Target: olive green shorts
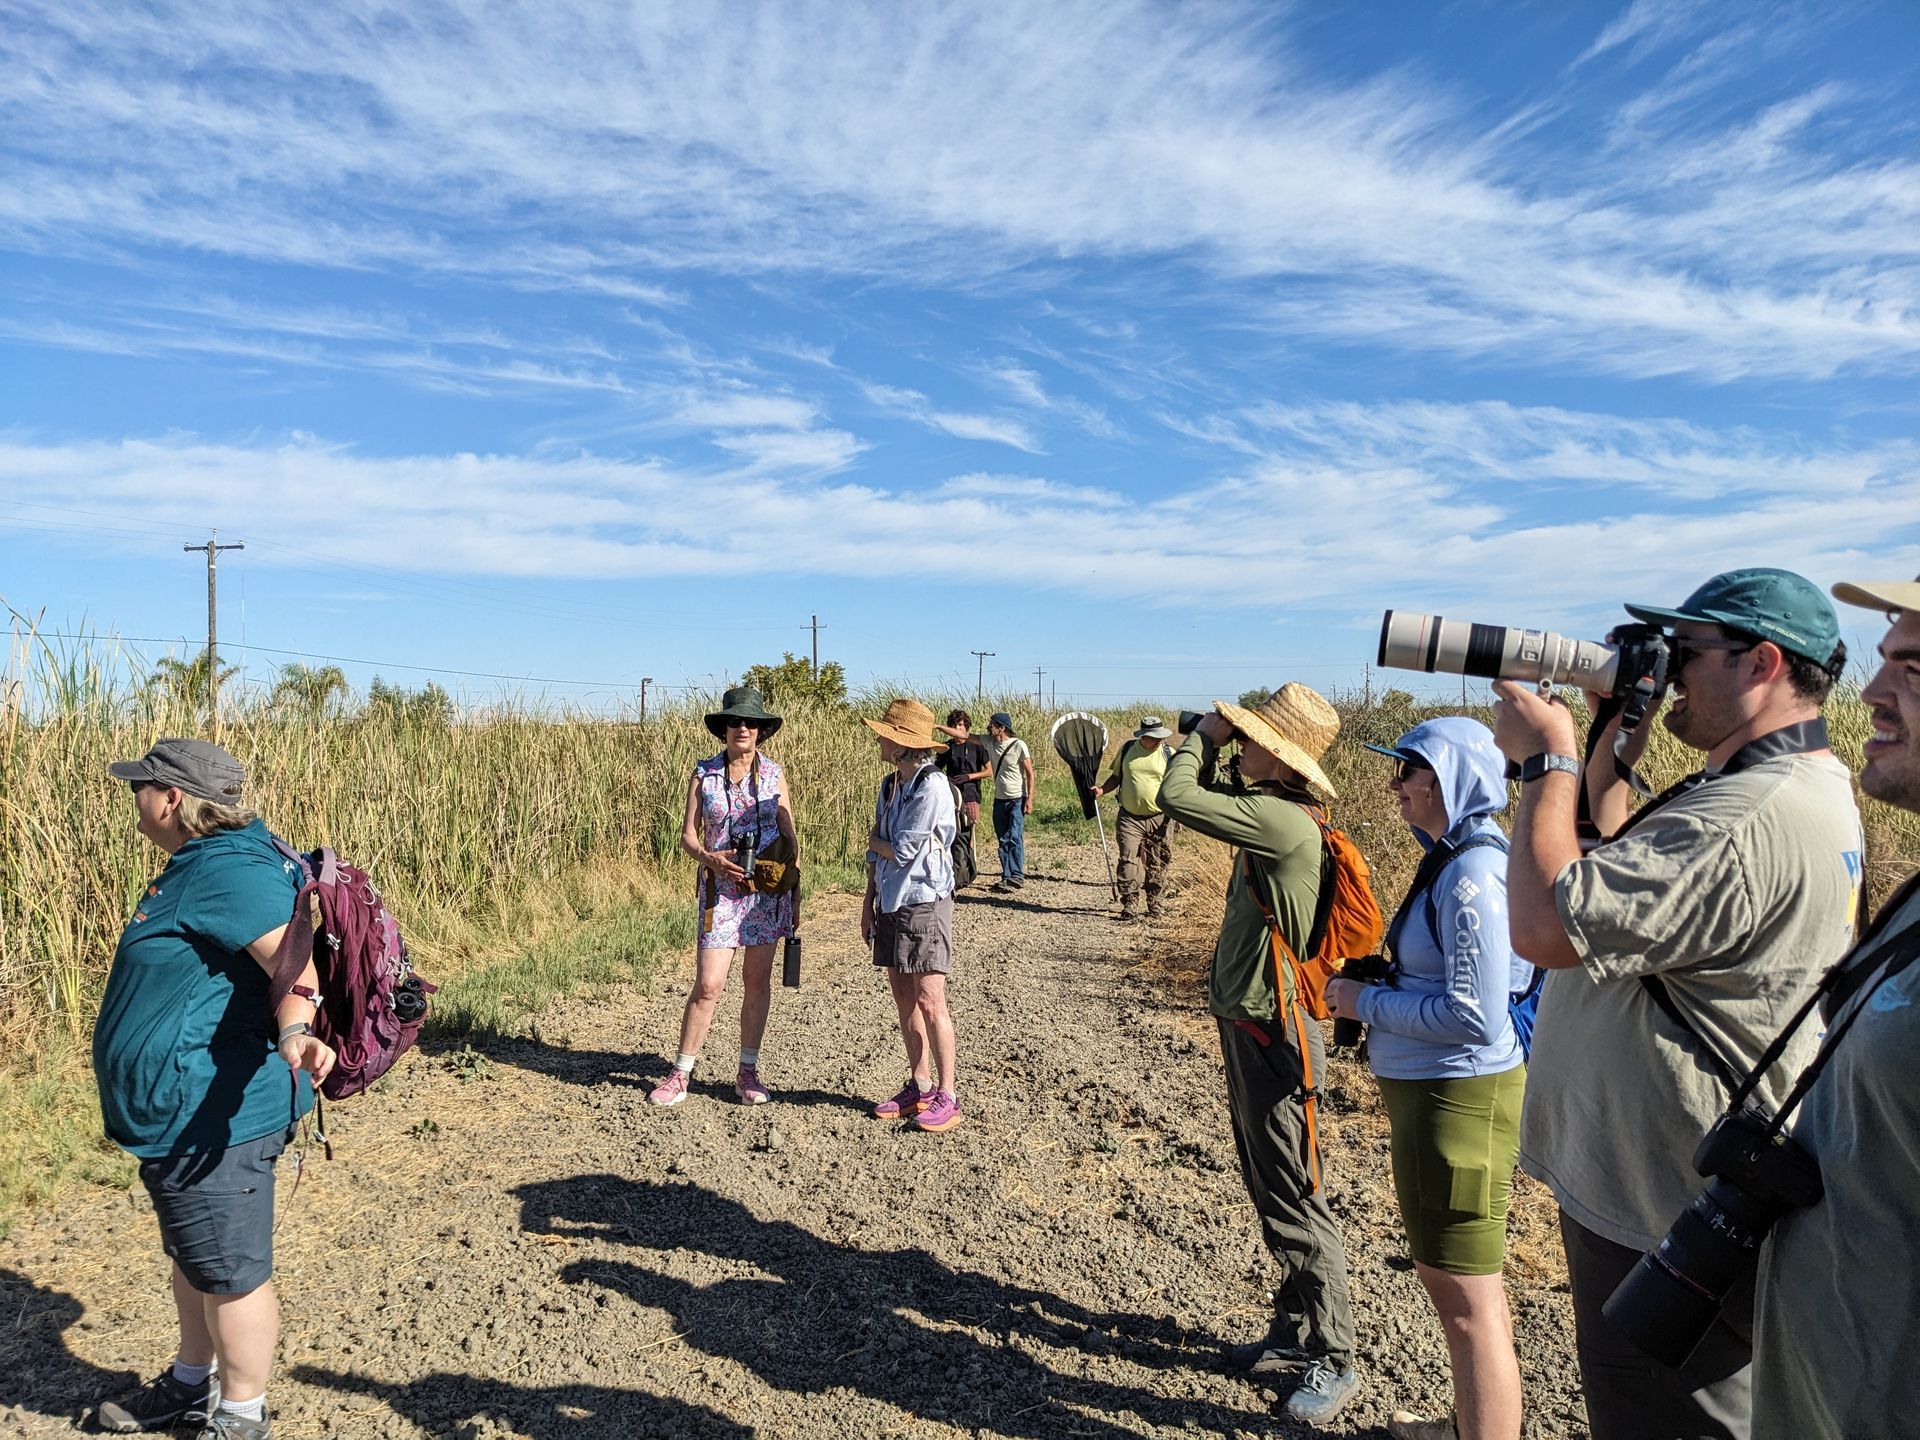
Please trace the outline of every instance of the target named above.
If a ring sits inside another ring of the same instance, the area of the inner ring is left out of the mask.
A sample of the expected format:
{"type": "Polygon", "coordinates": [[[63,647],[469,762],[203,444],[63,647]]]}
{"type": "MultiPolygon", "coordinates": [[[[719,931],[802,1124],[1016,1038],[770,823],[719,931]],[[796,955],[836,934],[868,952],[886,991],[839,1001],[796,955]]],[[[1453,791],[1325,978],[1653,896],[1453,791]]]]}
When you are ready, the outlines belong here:
{"type": "Polygon", "coordinates": [[[1391,1124],[1391,1157],[1396,1195],[1414,1260],[1432,1267],[1462,1275],[1496,1274],[1502,1269],[1508,1201],[1515,1162],[1526,1071],[1524,1064],[1495,1075],[1439,1080],[1377,1080],[1391,1124]]]}

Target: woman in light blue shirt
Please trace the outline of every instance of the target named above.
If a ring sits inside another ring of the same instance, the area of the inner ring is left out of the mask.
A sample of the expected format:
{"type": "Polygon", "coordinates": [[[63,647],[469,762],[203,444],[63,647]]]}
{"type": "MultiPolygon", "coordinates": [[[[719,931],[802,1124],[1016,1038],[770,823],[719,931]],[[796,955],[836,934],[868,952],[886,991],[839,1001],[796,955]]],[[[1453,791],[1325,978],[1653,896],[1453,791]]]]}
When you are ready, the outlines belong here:
{"type": "Polygon", "coordinates": [[[876,1118],[911,1118],[920,1129],[937,1132],[952,1128],[962,1120],[955,1088],[956,1044],[945,987],[952,968],[953,867],[951,849],[956,833],[953,789],[933,762],[942,745],[931,710],[909,699],[892,701],[881,720],[862,719],[876,735],[883,758],[893,767],[880,786],[867,856],[868,879],[861,915],[861,939],[872,945],[874,963],[885,968],[896,1007],[910,1072],[904,1088],[874,1108],[876,1118]]]}
{"type": "Polygon", "coordinates": [[[1416,1269],[1439,1313],[1451,1358],[1455,1397],[1454,1421],[1432,1421],[1401,1411],[1388,1424],[1397,1440],[1518,1440],[1521,1420],[1521,1388],[1502,1276],[1505,1226],[1525,1080],[1525,1054],[1509,1012],[1509,996],[1524,987],[1531,966],[1511,953],[1506,904],[1507,839],[1494,818],[1508,803],[1503,759],[1485,725],[1464,717],[1444,717],[1415,726],[1387,751],[1398,763],[1390,786],[1425,856],[1386,933],[1394,977],[1380,986],[1336,978],[1327,989],[1334,1014],[1367,1024],[1369,1061],[1389,1115],[1395,1188],[1416,1269]]]}

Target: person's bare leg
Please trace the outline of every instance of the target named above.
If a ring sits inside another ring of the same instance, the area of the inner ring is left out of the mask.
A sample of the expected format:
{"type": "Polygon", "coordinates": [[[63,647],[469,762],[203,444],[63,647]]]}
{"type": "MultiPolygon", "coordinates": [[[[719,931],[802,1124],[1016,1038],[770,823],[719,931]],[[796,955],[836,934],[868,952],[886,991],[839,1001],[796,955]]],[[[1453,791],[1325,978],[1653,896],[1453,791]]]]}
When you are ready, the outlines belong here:
{"type": "Polygon", "coordinates": [[[889,967],[886,973],[896,1006],[900,1028],[912,1078],[922,1091],[930,1090],[932,1086],[928,1037],[918,1007],[916,977],[903,974],[889,967]]]}
{"type": "Polygon", "coordinates": [[[1451,1361],[1455,1403],[1455,1423],[1459,1440],[1519,1440],[1522,1418],[1522,1385],[1513,1342],[1509,1308],[1502,1275],[1458,1275],[1416,1262],[1416,1269],[1439,1314],[1451,1361]]]}
{"type": "Polygon", "coordinates": [[[705,1041],[717,1003],[724,991],[733,958],[732,949],[703,949],[697,951],[695,983],[684,1008],[678,1046],[680,1054],[697,1055],[705,1041]]]}
{"type": "Polygon", "coordinates": [[[764,1036],[770,1010],[775,944],[746,946],[743,959],[743,974],[744,990],[740,1022],[741,1044],[744,1049],[757,1051],[764,1036]]]}
{"type": "Polygon", "coordinates": [[[171,1287],[177,1313],[180,1337],[177,1359],[185,1366],[202,1366],[212,1363],[215,1358],[214,1338],[207,1325],[206,1296],[193,1288],[176,1263],[172,1266],[171,1287]]]}
{"type": "Polygon", "coordinates": [[[245,1295],[203,1295],[206,1326],[213,1336],[223,1401],[248,1402],[265,1394],[277,1341],[279,1309],[275,1290],[270,1280],[245,1295]]]}
{"type": "Polygon", "coordinates": [[[917,982],[916,1008],[932,1053],[933,1063],[938,1073],[938,1085],[951,1093],[956,1093],[956,1051],[954,1030],[947,1004],[945,975],[935,973],[913,977],[917,982]]]}

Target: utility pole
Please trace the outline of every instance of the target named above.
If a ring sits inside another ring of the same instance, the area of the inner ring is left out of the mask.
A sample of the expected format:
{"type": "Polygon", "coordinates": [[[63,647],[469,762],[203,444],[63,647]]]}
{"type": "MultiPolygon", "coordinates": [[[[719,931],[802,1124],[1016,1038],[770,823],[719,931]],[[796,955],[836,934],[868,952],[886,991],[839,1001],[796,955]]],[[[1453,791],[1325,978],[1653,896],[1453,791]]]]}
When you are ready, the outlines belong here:
{"type": "Polygon", "coordinates": [[[652,677],[643,677],[641,682],[639,719],[643,724],[646,720],[647,704],[647,688],[652,682],[652,677]]]}
{"type": "Polygon", "coordinates": [[[1036,707],[1044,706],[1043,668],[1036,665],[1036,707]]]}
{"type": "Polygon", "coordinates": [[[1366,662],[1364,669],[1364,703],[1367,708],[1371,708],[1372,702],[1372,669],[1371,662],[1366,662]]]}
{"type": "Polygon", "coordinates": [[[983,698],[984,658],[995,656],[997,652],[970,651],[977,657],[977,672],[976,701],[979,702],[983,698]]]}
{"type": "Polygon", "coordinates": [[[206,545],[183,545],[184,552],[205,552],[207,559],[207,637],[208,692],[210,717],[216,732],[219,724],[219,690],[220,672],[217,648],[217,594],[216,573],[217,555],[220,551],[245,549],[244,543],[217,544],[217,530],[213,530],[206,545]]]}
{"type": "Polygon", "coordinates": [[[818,638],[821,626],[816,613],[811,617],[812,646],[811,677],[817,681],[819,675],[818,638]]]}
{"type": "Polygon", "coordinates": [[[1058,706],[1057,691],[1057,678],[1051,683],[1050,698],[1050,707],[1057,710],[1058,706]]]}

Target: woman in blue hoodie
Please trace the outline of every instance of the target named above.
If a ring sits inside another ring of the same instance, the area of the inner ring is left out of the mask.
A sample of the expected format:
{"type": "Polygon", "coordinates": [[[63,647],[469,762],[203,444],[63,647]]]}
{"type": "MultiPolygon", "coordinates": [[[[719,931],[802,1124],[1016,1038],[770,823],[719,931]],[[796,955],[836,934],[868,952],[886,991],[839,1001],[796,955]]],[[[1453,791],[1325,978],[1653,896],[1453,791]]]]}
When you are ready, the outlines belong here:
{"type": "Polygon", "coordinates": [[[1509,1014],[1509,994],[1524,989],[1528,964],[1511,953],[1506,906],[1507,839],[1494,818],[1508,803],[1503,760],[1487,727],[1463,716],[1424,721],[1401,737],[1389,754],[1398,762],[1390,787],[1426,854],[1387,931],[1397,974],[1387,985],[1365,985],[1340,978],[1329,983],[1328,1000],[1336,1015],[1367,1024],[1369,1061],[1389,1115],[1395,1190],[1416,1268],[1440,1315],[1453,1366],[1455,1421],[1429,1421],[1402,1411],[1389,1422],[1395,1440],[1518,1440],[1521,1420],[1521,1388],[1502,1276],[1505,1226],[1525,1079],[1524,1051],[1509,1014]]]}

